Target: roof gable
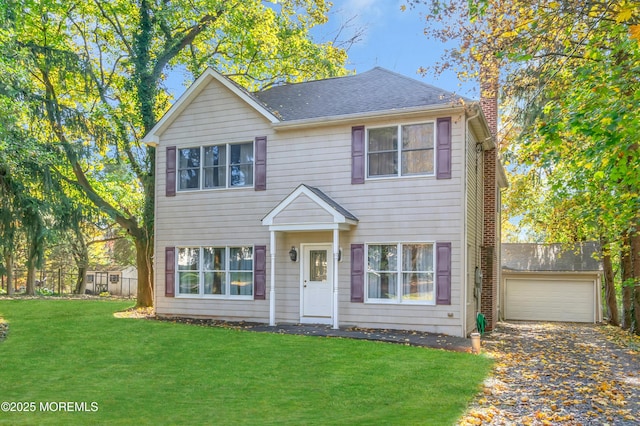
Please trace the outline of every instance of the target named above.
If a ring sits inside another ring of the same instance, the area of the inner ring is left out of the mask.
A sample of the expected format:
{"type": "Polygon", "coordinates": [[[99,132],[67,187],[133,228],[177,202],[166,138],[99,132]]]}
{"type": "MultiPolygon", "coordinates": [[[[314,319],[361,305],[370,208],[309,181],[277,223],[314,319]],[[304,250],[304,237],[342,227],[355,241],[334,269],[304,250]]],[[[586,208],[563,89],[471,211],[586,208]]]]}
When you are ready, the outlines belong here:
{"type": "Polygon", "coordinates": [[[262,220],[263,225],[269,226],[271,230],[309,230],[332,229],[349,229],[350,225],[358,224],[358,219],[343,207],[317,188],[301,184],[266,215],[262,220]]]}
{"type": "Polygon", "coordinates": [[[272,123],[276,123],[280,120],[276,117],[248,92],[228,78],[217,72],[211,68],[207,68],[179,98],[149,132],[143,137],[142,142],[153,145],[159,144],[159,138],[162,134],[198,96],[210,82],[217,81],[254,109],[272,123]]]}

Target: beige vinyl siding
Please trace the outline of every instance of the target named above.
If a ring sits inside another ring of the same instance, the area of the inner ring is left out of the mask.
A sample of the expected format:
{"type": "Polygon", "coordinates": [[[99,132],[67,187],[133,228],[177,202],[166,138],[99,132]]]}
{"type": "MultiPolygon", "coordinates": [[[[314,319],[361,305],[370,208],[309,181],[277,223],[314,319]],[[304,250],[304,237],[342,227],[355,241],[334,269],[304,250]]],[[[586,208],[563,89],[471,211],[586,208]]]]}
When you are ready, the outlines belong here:
{"type": "MultiPolygon", "coordinates": [[[[461,194],[463,122],[462,117],[458,116],[452,119],[452,179],[437,180],[435,176],[429,177],[367,179],[364,185],[345,187],[346,193],[342,198],[335,196],[336,201],[343,203],[361,222],[351,232],[352,241],[357,243],[398,242],[428,242],[447,241],[452,243],[452,274],[451,305],[403,305],[372,303],[355,304],[349,302],[349,292],[341,293],[340,314],[341,322],[369,327],[410,328],[450,334],[461,334],[460,305],[463,299],[461,291],[461,254],[462,198],[461,194]]],[[[362,123],[368,126],[391,123],[362,123]]],[[[348,269],[340,272],[348,274],[348,269]]],[[[424,117],[428,119],[437,117],[424,117]]]]}
{"type": "MultiPolygon", "coordinates": [[[[452,116],[452,179],[437,180],[435,176],[369,179],[360,185],[351,185],[351,125],[378,126],[404,124],[401,120],[372,120],[313,129],[283,130],[274,131],[266,119],[215,81],[208,85],[196,99],[161,135],[157,163],[156,238],[156,308],[159,315],[189,315],[267,322],[269,317],[270,257],[268,227],[262,225],[261,220],[300,184],[317,187],[357,217],[360,222],[348,231],[341,231],[339,244],[343,254],[339,267],[339,319],[341,325],[357,324],[362,326],[422,330],[457,335],[462,333],[461,305],[464,301],[462,285],[464,268],[462,264],[464,209],[463,179],[465,119],[461,114],[452,116]],[[350,302],[350,247],[351,243],[410,242],[452,242],[451,306],[399,305],[350,302]],[[191,245],[267,245],[267,300],[251,301],[174,298],[164,298],[164,247],[191,245]],[[165,146],[190,147],[211,144],[254,140],[255,136],[267,136],[267,191],[255,191],[251,188],[177,192],[176,197],[165,197],[165,146]]],[[[276,322],[298,322],[300,318],[300,262],[289,261],[288,251],[305,243],[331,243],[332,232],[278,233],[276,237],[276,322]]],[[[439,117],[426,115],[422,121],[413,119],[405,123],[434,121],[439,117]]],[[[290,221],[283,217],[275,220],[290,221]]]]}
{"type": "Polygon", "coordinates": [[[277,224],[306,223],[332,222],[333,218],[326,210],[318,208],[316,203],[304,194],[296,198],[286,209],[274,217],[273,222],[276,226],[277,224]]]}
{"type": "Polygon", "coordinates": [[[259,114],[219,83],[213,82],[205,87],[199,95],[171,124],[162,135],[157,155],[156,208],[156,254],[155,258],[156,284],[156,310],[159,315],[211,316],[235,320],[264,321],[268,316],[269,309],[268,300],[229,300],[177,297],[165,299],[164,266],[164,249],[169,246],[250,245],[268,245],[269,239],[268,234],[256,234],[255,229],[244,224],[259,224],[263,216],[261,212],[269,207],[265,191],[257,192],[252,188],[216,189],[197,191],[178,191],[175,197],[165,197],[166,146],[175,146],[179,149],[184,148],[235,142],[252,141],[258,136],[271,136],[273,132],[269,123],[259,114]]]}
{"type": "Polygon", "coordinates": [[[459,256],[454,253],[460,251],[452,247],[453,254],[452,259],[452,305],[422,305],[375,303],[350,303],[348,266],[350,261],[348,257],[340,266],[341,285],[345,280],[347,285],[344,291],[339,293],[340,307],[339,314],[341,324],[373,328],[407,329],[418,330],[455,335],[461,335],[460,318],[458,314],[459,308],[458,301],[460,297],[459,274],[456,270],[456,265],[459,265],[459,256]]]}

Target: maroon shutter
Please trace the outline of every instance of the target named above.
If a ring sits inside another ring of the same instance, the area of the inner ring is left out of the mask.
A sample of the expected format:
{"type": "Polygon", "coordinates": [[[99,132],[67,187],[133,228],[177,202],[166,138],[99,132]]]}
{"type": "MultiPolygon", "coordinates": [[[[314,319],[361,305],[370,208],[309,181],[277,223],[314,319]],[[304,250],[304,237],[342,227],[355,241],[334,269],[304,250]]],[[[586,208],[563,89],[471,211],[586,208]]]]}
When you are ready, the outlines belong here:
{"type": "Polygon", "coordinates": [[[451,179],[451,117],[437,118],[437,144],[436,161],[437,179],[451,179]]]}
{"type": "Polygon", "coordinates": [[[266,246],[254,246],[254,300],[265,300],[266,294],[266,246]]]}
{"type": "Polygon", "coordinates": [[[364,244],[351,244],[351,302],[355,302],[360,303],[364,302],[364,267],[365,263],[364,254],[364,244]]]}
{"type": "Polygon", "coordinates": [[[451,305],[451,242],[436,242],[436,303],[439,305],[451,305]]]}
{"type": "Polygon", "coordinates": [[[363,184],[365,179],[365,155],[364,126],[354,126],[352,129],[352,177],[351,184],[363,184]]]}
{"type": "Polygon", "coordinates": [[[166,196],[176,196],[176,147],[174,146],[166,147],[166,196]]]}
{"type": "Polygon", "coordinates": [[[255,152],[255,183],[254,187],[255,191],[261,191],[266,190],[266,168],[267,146],[267,139],[266,135],[261,137],[256,137],[254,146],[255,152]]]}
{"type": "Polygon", "coordinates": [[[175,247],[165,247],[165,295],[167,297],[174,297],[175,293],[175,247]]]}

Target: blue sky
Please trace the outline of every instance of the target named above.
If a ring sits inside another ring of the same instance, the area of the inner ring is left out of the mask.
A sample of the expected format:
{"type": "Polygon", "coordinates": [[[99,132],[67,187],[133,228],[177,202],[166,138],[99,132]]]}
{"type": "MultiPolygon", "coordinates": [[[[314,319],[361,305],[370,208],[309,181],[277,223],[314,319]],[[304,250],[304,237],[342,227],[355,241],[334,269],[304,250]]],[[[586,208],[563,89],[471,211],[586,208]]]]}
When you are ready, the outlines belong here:
{"type": "Polygon", "coordinates": [[[348,68],[362,73],[376,66],[380,66],[407,76],[458,94],[472,98],[478,97],[475,85],[470,83],[460,84],[455,74],[451,72],[438,76],[431,74],[423,77],[416,71],[421,67],[432,65],[439,60],[444,50],[445,46],[439,42],[429,39],[424,34],[425,22],[419,9],[408,9],[403,12],[400,7],[406,3],[402,0],[331,0],[334,5],[329,15],[329,23],[318,29],[319,38],[333,39],[333,31],[350,18],[355,17],[352,26],[365,28],[365,34],[361,41],[353,45],[349,51],[348,68]]]}
{"type": "MultiPolygon", "coordinates": [[[[352,18],[349,25],[354,28],[344,30],[346,36],[356,28],[365,29],[362,39],[351,47],[348,53],[347,68],[360,73],[379,66],[418,80],[472,99],[478,99],[478,91],[475,83],[460,84],[454,72],[450,71],[438,76],[430,74],[423,77],[418,72],[419,67],[427,67],[434,64],[440,59],[445,47],[442,43],[429,39],[424,34],[425,22],[419,9],[400,10],[405,0],[328,0],[333,3],[328,23],[313,30],[317,43],[335,39],[335,31],[352,18]]],[[[183,76],[180,72],[175,72],[169,77],[168,86],[176,98],[185,90],[183,76]]]]}

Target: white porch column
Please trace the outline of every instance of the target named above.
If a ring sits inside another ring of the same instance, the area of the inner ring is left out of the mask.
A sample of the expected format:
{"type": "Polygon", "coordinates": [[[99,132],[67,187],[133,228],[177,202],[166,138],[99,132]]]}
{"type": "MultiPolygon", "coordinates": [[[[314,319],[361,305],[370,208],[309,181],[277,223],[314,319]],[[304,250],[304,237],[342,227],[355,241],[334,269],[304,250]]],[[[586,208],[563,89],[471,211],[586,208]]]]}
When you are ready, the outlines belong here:
{"type": "Polygon", "coordinates": [[[276,246],[275,231],[270,231],[270,273],[270,281],[269,304],[269,326],[276,326],[275,319],[275,274],[276,252],[276,246]]]}
{"type": "Polygon", "coordinates": [[[339,230],[334,228],[333,233],[333,316],[333,329],[339,329],[338,308],[338,276],[339,278],[338,269],[339,247],[339,230]]]}

